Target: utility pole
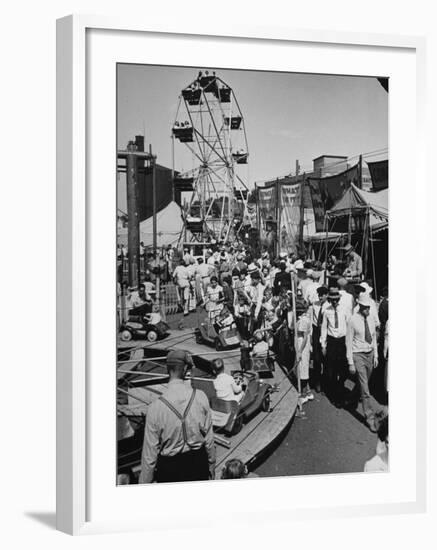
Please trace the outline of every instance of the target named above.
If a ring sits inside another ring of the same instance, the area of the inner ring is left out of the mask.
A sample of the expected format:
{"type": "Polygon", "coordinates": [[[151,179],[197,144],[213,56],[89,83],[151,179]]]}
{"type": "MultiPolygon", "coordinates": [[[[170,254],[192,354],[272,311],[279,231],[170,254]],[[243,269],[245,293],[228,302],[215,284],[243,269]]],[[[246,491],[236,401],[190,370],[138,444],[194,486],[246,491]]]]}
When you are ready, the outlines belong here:
{"type": "MultiPolygon", "coordinates": [[[[299,193],[300,197],[299,198],[299,220],[298,241],[298,247],[299,253],[302,251],[303,245],[304,217],[304,184],[305,178],[304,176],[300,184],[299,193]]],[[[298,159],[296,159],[295,168],[295,175],[297,179],[300,174],[300,164],[298,159]]]]}
{"type": "MultiPolygon", "coordinates": [[[[302,176],[300,187],[300,192],[299,215],[299,252],[303,252],[304,242],[304,216],[305,212],[304,207],[305,182],[305,172],[302,176]]],[[[296,162],[296,176],[299,176],[300,172],[300,167],[298,159],[296,162]]]]}
{"type": "Polygon", "coordinates": [[[152,153],[152,147],[153,146],[149,145],[149,149],[150,161],[152,172],[152,205],[153,227],[153,251],[156,256],[157,250],[157,221],[156,186],[156,157],[152,153]]]}
{"type": "Polygon", "coordinates": [[[362,155],[360,155],[359,158],[358,175],[358,186],[361,190],[362,188],[362,155]]]}
{"type": "Polygon", "coordinates": [[[131,140],[127,146],[126,162],[127,184],[127,203],[128,225],[128,278],[129,286],[133,287],[137,287],[139,283],[139,273],[140,269],[139,254],[139,222],[137,206],[137,175],[138,171],[137,161],[138,157],[136,153],[137,146],[131,140]]]}
{"type": "Polygon", "coordinates": [[[276,223],[275,234],[275,238],[273,244],[273,254],[278,255],[280,251],[279,237],[280,231],[280,208],[279,204],[280,200],[280,185],[278,177],[275,183],[275,219],[276,223]]]}
{"type": "MultiPolygon", "coordinates": [[[[174,136],[173,131],[171,136],[172,144],[172,201],[175,201],[175,196],[176,198],[175,191],[175,167],[174,169],[175,163],[175,153],[174,136]]],[[[179,202],[181,202],[180,199],[179,202]]]]}

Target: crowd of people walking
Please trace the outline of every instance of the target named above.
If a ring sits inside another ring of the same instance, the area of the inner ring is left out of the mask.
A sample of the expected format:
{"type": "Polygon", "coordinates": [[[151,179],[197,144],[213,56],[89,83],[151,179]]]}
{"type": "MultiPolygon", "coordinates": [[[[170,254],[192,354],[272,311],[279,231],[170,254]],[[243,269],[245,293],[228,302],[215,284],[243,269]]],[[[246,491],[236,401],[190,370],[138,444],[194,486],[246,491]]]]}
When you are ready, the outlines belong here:
{"type": "MultiPolygon", "coordinates": [[[[314,399],[316,393],[324,393],[335,407],[358,410],[360,401],[363,420],[371,431],[379,435],[375,457],[365,465],[366,471],[385,471],[388,467],[388,422],[386,408],[376,406],[371,394],[378,397],[379,404],[388,404],[387,373],[389,316],[387,288],[383,289],[379,300],[375,299],[371,281],[364,279],[362,259],[349,243],[343,250],[342,262],[331,256],[323,263],[293,252],[273,255],[266,249],[256,256],[248,246],[215,246],[196,257],[188,247],[180,255],[171,246],[158,258],[150,253],[139,287],[128,291],[129,307],[135,307],[145,302],[158,303],[156,296],[157,277],[174,284],[181,313],[187,316],[193,311],[205,310],[207,321],[215,326],[226,327],[234,323],[245,344],[250,343],[251,356],[273,356],[298,383],[301,402],[314,399]]],[[[192,390],[182,383],[191,360],[183,351],[170,352],[167,362],[170,378],[168,388],[161,398],[151,405],[147,417],[140,482],[209,479],[214,478],[215,454],[212,433],[211,413],[205,394],[192,390]]],[[[224,372],[222,359],[216,359],[214,387],[221,398],[239,401],[243,394],[235,379],[224,372]]],[[[222,477],[244,477],[247,473],[243,464],[229,464],[223,470],[222,477]]]]}
{"type": "Polygon", "coordinates": [[[315,392],[324,392],[336,407],[351,407],[361,400],[365,420],[370,430],[376,431],[375,414],[371,404],[370,385],[374,386],[375,392],[384,402],[387,398],[388,318],[388,289],[383,289],[381,300],[375,300],[371,281],[364,280],[362,259],[351,244],[344,246],[344,261],[340,262],[332,255],[326,264],[292,253],[281,253],[275,258],[266,250],[256,257],[247,246],[218,246],[207,250],[205,255],[195,257],[187,247],[171,275],[177,287],[181,310],[187,315],[198,307],[204,307],[211,322],[232,315],[243,339],[253,339],[258,348],[276,355],[277,359],[300,379],[303,399],[312,400],[315,392]],[[375,367],[379,369],[378,375],[374,374],[375,367]],[[354,391],[349,390],[347,380],[354,391]]]}

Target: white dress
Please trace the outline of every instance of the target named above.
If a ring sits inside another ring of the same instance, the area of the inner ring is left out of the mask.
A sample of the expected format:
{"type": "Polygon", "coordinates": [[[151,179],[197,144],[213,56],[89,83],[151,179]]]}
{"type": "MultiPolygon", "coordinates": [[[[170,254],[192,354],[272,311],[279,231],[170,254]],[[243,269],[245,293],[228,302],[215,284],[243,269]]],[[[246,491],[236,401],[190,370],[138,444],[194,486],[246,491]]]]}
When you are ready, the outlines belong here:
{"type": "Polygon", "coordinates": [[[307,339],[305,347],[301,353],[301,360],[299,364],[299,372],[301,380],[308,380],[309,378],[310,351],[311,345],[311,339],[309,335],[311,328],[311,322],[307,312],[301,316],[297,322],[297,328],[298,334],[303,332],[303,335],[298,335],[297,341],[298,349],[300,349],[304,340],[306,334],[307,335],[307,339]]]}
{"type": "Polygon", "coordinates": [[[220,313],[223,308],[223,303],[219,301],[220,297],[223,297],[223,288],[218,284],[215,288],[208,286],[206,292],[206,304],[205,308],[208,313],[209,318],[212,319],[216,317],[220,313]]]}

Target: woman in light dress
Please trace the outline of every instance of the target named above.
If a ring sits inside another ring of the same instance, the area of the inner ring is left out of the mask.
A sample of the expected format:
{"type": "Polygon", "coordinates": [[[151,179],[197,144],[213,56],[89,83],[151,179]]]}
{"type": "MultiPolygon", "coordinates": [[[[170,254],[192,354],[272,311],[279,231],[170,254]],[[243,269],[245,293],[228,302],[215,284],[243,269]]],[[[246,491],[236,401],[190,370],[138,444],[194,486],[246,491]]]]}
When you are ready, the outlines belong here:
{"type": "Polygon", "coordinates": [[[224,298],[223,289],[218,283],[218,279],[215,275],[210,278],[210,283],[207,287],[205,295],[205,308],[211,321],[220,314],[223,308],[223,300],[224,298]]]}

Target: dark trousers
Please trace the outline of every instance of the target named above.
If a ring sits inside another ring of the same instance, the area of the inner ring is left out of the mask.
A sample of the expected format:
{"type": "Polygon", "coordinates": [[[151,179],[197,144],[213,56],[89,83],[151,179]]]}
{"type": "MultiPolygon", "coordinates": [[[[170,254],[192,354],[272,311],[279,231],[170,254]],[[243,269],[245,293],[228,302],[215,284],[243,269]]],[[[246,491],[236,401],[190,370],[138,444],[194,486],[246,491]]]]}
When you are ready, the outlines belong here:
{"type": "Polygon", "coordinates": [[[322,350],[320,342],[321,328],[313,325],[312,342],[313,363],[312,374],[312,387],[320,386],[322,379],[322,375],[323,357],[322,350]]]}
{"type": "Polygon", "coordinates": [[[344,397],[344,383],[348,375],[348,371],[346,355],[346,342],[345,337],[337,338],[329,336],[327,338],[326,358],[324,366],[324,383],[327,395],[332,401],[340,403],[344,397]]]}
{"type": "Polygon", "coordinates": [[[251,334],[249,330],[249,317],[247,316],[243,316],[241,317],[235,317],[235,321],[236,323],[237,329],[243,339],[249,339],[251,334]]]}
{"type": "Polygon", "coordinates": [[[180,453],[174,456],[168,457],[159,456],[157,462],[155,474],[155,479],[158,483],[167,482],[196,481],[209,479],[209,466],[207,453],[204,446],[198,450],[192,450],[184,453],[180,453]]]}

